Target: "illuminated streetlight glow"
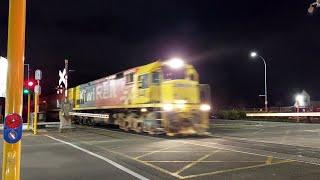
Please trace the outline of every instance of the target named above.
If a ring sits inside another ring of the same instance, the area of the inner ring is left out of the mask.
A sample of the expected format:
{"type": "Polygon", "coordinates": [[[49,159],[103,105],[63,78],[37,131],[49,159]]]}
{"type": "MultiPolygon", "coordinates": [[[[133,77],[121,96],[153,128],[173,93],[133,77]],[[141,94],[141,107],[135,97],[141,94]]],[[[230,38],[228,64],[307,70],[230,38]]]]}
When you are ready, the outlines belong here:
{"type": "Polygon", "coordinates": [[[177,69],[178,69],[184,66],[184,64],[185,64],[183,60],[179,58],[173,58],[171,59],[164,64],[166,64],[172,68],[177,69]]]}
{"type": "Polygon", "coordinates": [[[257,57],[257,52],[254,52],[254,51],[250,53],[250,56],[253,58],[257,57]]]}
{"type": "Polygon", "coordinates": [[[305,96],[301,94],[297,94],[299,95],[296,95],[295,99],[298,106],[304,106],[304,104],[305,96]]]}

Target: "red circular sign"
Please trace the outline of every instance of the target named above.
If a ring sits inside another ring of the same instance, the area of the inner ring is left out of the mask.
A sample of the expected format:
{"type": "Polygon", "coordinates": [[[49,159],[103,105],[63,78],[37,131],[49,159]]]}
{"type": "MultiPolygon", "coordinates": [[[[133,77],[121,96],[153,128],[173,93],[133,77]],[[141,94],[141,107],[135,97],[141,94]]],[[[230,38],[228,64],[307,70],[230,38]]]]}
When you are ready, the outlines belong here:
{"type": "Polygon", "coordinates": [[[12,128],[16,128],[20,126],[21,126],[22,122],[22,119],[20,115],[15,113],[11,114],[9,114],[5,119],[5,125],[9,128],[14,129],[12,128]]]}

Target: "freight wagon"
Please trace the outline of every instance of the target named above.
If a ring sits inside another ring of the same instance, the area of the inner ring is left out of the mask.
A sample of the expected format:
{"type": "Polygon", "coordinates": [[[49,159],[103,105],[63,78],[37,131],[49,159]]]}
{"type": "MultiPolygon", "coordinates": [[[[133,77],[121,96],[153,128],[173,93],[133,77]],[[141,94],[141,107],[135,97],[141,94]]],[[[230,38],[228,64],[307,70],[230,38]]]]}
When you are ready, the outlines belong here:
{"type": "Polygon", "coordinates": [[[193,66],[178,59],[174,59],[169,61],[158,61],[145,65],[123,71],[116,74],[112,75],[68,89],[68,101],[73,105],[72,118],[76,123],[86,125],[109,124],[117,125],[122,129],[126,131],[132,130],[138,132],[147,132],[151,134],[166,133],[167,135],[184,134],[201,134],[206,132],[208,128],[208,122],[210,107],[210,90],[208,85],[199,84],[199,75],[193,66]]]}

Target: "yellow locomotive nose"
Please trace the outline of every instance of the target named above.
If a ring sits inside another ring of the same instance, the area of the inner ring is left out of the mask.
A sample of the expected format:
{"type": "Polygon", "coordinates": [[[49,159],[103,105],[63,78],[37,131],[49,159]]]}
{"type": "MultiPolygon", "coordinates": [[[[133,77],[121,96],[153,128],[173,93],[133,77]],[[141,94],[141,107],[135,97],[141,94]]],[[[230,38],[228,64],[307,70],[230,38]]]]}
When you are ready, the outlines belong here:
{"type": "Polygon", "coordinates": [[[161,89],[162,95],[161,99],[163,103],[188,104],[199,104],[200,100],[199,95],[199,87],[197,82],[195,81],[191,81],[183,79],[179,79],[181,80],[174,80],[163,82],[162,85],[161,89]]]}

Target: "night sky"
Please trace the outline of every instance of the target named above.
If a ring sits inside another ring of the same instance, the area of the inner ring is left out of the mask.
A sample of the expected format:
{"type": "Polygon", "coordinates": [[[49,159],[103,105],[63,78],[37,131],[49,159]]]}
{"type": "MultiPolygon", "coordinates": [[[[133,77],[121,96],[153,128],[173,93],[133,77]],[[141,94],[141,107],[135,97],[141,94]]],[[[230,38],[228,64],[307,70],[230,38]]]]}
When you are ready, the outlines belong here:
{"type": "MultiPolygon", "coordinates": [[[[34,71],[37,67],[43,70],[42,88],[45,94],[54,93],[54,88],[58,83],[58,70],[63,68],[65,58],[70,60],[70,69],[76,70],[70,74],[70,82],[72,86],[83,83],[133,67],[145,64],[157,59],[164,59],[172,57],[181,57],[190,63],[194,64],[200,73],[201,83],[207,83],[211,85],[215,108],[248,107],[258,107],[263,106],[263,100],[258,95],[264,93],[264,67],[261,60],[252,60],[248,56],[250,50],[255,49],[266,59],[268,66],[269,103],[274,106],[280,105],[284,106],[293,105],[293,96],[304,88],[310,95],[312,100],[320,100],[320,57],[320,13],[311,16],[307,15],[307,9],[312,0],[293,0],[269,1],[245,0],[241,1],[211,0],[126,0],[94,0],[90,1],[82,0],[52,0],[48,1],[34,0],[27,0],[26,59],[26,63],[30,63],[34,71]]],[[[0,2],[0,56],[6,56],[7,34],[8,0],[0,2]]]]}

